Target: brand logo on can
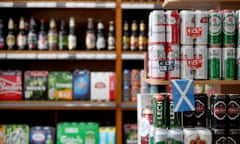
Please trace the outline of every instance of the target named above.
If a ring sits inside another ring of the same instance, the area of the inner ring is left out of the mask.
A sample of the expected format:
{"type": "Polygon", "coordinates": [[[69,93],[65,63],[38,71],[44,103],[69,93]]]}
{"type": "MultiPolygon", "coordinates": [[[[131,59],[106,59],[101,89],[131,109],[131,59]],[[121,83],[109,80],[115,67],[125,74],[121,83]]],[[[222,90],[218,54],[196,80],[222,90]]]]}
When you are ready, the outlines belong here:
{"type": "Polygon", "coordinates": [[[238,118],[240,114],[240,105],[235,101],[230,101],[228,105],[228,117],[230,120],[234,120],[238,118]]]}
{"type": "Polygon", "coordinates": [[[205,107],[204,103],[199,100],[197,100],[195,101],[196,105],[195,112],[197,113],[196,116],[198,118],[200,118],[203,114],[204,116],[205,111],[205,107]]]}
{"type": "Polygon", "coordinates": [[[219,35],[220,34],[222,30],[221,29],[221,20],[220,15],[219,17],[216,13],[216,15],[211,15],[209,19],[209,34],[212,35],[219,35]]]}
{"type": "Polygon", "coordinates": [[[226,137],[221,137],[217,139],[215,143],[218,144],[225,144],[226,142],[226,137]]]}
{"type": "Polygon", "coordinates": [[[223,21],[223,29],[225,34],[230,35],[234,35],[235,29],[235,25],[236,21],[235,20],[234,15],[228,15],[230,16],[226,16],[223,21]]]}
{"type": "Polygon", "coordinates": [[[226,116],[226,104],[222,101],[218,101],[216,104],[215,102],[212,112],[215,118],[217,118],[219,120],[224,120],[224,119],[226,116]]]}

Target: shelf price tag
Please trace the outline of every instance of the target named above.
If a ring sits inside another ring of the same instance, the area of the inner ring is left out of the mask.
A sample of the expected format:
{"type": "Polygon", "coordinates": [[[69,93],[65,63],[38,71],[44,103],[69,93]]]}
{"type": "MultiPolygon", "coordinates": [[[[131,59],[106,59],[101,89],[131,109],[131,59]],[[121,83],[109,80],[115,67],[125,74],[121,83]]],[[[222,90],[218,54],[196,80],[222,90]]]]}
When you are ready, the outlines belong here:
{"type": "Polygon", "coordinates": [[[90,2],[66,2],[65,5],[66,8],[95,8],[96,7],[96,3],[90,2]]]}
{"type": "Polygon", "coordinates": [[[6,53],[0,53],[0,59],[6,59],[6,53]]]}
{"type": "Polygon", "coordinates": [[[38,59],[56,59],[57,58],[57,54],[51,53],[53,54],[49,54],[45,53],[47,54],[38,54],[38,59]]]}
{"type": "Polygon", "coordinates": [[[25,54],[23,54],[11,53],[12,54],[7,54],[7,59],[25,59],[25,54]]]}
{"type": "Polygon", "coordinates": [[[75,54],[63,53],[61,54],[57,54],[57,59],[75,59],[75,54]]]}
{"type": "Polygon", "coordinates": [[[35,53],[31,53],[29,54],[25,54],[25,59],[36,59],[37,58],[37,54],[35,53]]]}
{"type": "Polygon", "coordinates": [[[40,7],[47,8],[45,7],[51,8],[55,8],[57,6],[56,2],[27,2],[26,5],[26,7],[40,7]]]}
{"type": "Polygon", "coordinates": [[[13,2],[0,2],[0,7],[13,7],[14,6],[13,2]]]}
{"type": "Polygon", "coordinates": [[[115,8],[115,6],[116,8],[115,3],[107,2],[105,3],[96,3],[96,7],[99,8],[115,8]]]}

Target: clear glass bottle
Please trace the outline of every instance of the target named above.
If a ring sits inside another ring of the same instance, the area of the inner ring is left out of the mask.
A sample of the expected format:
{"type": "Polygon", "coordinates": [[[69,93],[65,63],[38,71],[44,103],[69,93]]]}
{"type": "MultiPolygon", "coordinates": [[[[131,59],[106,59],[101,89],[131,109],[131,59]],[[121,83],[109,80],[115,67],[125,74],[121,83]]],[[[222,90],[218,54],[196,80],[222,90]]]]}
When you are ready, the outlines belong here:
{"type": "Polygon", "coordinates": [[[37,48],[38,37],[37,34],[37,25],[36,21],[34,17],[31,17],[30,22],[29,30],[27,38],[28,49],[31,50],[36,50],[37,48]]]}
{"type": "Polygon", "coordinates": [[[17,47],[19,50],[23,50],[27,48],[27,33],[25,29],[25,21],[23,17],[21,17],[19,23],[19,31],[17,37],[17,47]]]}
{"type": "Polygon", "coordinates": [[[116,49],[115,46],[116,48],[115,41],[115,30],[114,21],[109,21],[109,29],[107,42],[108,50],[115,50],[116,49]]]}
{"type": "Polygon", "coordinates": [[[75,29],[76,25],[75,19],[74,17],[70,17],[69,22],[69,28],[68,43],[68,49],[71,50],[75,50],[77,47],[77,42],[76,27],[75,29]]]}
{"type": "Polygon", "coordinates": [[[97,33],[96,46],[97,50],[105,50],[106,48],[106,40],[104,34],[104,25],[102,21],[100,20],[99,19],[97,26],[97,31],[98,29],[97,33]]]}
{"type": "Polygon", "coordinates": [[[51,50],[57,50],[58,48],[58,35],[57,26],[56,22],[54,18],[52,18],[49,23],[48,39],[48,49],[51,50]]]}
{"type": "Polygon", "coordinates": [[[45,27],[45,20],[43,19],[41,19],[40,24],[40,30],[38,34],[38,50],[47,50],[48,48],[48,37],[45,27]]]}

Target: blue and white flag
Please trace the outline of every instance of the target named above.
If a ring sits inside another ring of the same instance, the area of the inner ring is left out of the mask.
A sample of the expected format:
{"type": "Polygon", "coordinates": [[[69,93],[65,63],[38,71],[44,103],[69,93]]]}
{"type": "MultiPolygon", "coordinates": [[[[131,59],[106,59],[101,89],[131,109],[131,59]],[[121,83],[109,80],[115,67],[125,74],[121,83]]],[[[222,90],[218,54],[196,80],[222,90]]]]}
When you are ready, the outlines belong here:
{"type": "Polygon", "coordinates": [[[174,107],[174,111],[176,112],[193,111],[195,110],[195,106],[194,89],[194,85],[193,80],[171,80],[172,86],[172,91],[174,107]]]}

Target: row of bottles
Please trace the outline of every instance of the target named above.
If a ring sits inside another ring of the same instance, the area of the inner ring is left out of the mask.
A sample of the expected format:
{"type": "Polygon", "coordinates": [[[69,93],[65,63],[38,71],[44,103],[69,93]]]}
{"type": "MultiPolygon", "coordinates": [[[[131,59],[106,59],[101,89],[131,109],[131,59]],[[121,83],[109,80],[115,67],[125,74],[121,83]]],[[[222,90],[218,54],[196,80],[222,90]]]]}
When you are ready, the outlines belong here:
{"type": "MultiPolygon", "coordinates": [[[[48,30],[47,31],[46,21],[42,18],[39,25],[38,22],[33,16],[28,23],[24,17],[21,17],[19,21],[18,28],[16,28],[16,24],[13,19],[14,18],[9,18],[8,23],[7,32],[3,24],[3,20],[0,18],[0,49],[16,50],[14,49],[22,50],[73,50],[77,49],[78,38],[78,34],[76,30],[76,22],[74,17],[70,17],[69,20],[68,27],[63,18],[60,22],[59,28],[56,21],[54,18],[50,19],[49,24],[48,30]]],[[[104,24],[100,19],[98,22],[96,35],[95,33],[93,19],[89,17],[86,35],[86,49],[89,50],[107,50],[105,49],[111,50],[115,50],[115,39],[114,22],[109,20],[109,30],[108,35],[106,40],[104,33],[104,24]]]]}
{"type": "Polygon", "coordinates": [[[115,50],[115,34],[114,21],[109,21],[109,27],[108,32],[107,39],[105,38],[104,29],[104,23],[100,20],[98,21],[97,28],[97,32],[95,35],[95,30],[94,25],[93,18],[88,18],[88,22],[87,29],[86,37],[85,39],[86,49],[91,50],[96,50],[94,49],[101,50],[107,50],[105,49],[111,50],[115,50]],[[107,47],[106,45],[107,43],[107,47]]]}
{"type": "Polygon", "coordinates": [[[123,42],[122,47],[124,51],[130,50],[133,51],[140,50],[142,51],[147,50],[147,45],[148,41],[146,29],[144,20],[141,20],[139,24],[139,31],[138,29],[138,25],[136,20],[133,20],[131,24],[131,28],[130,30],[129,24],[127,20],[125,20],[123,26],[123,36],[122,38],[123,42]]]}

